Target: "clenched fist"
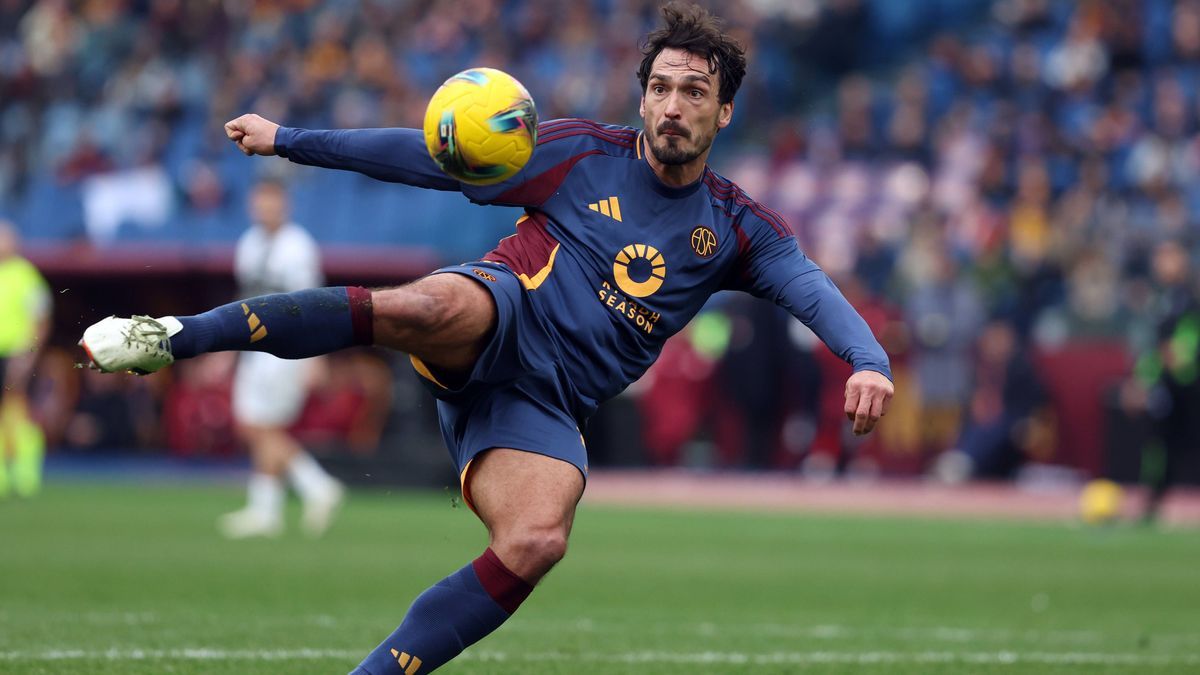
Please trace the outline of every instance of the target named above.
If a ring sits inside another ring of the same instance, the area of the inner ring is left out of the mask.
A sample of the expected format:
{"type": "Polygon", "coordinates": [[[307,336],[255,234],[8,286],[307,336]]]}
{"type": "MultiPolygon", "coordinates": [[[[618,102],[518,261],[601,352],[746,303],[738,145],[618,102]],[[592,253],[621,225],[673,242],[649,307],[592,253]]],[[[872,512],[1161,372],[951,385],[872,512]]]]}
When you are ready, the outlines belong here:
{"type": "Polygon", "coordinates": [[[275,155],[275,140],[276,132],[280,125],[254,114],[246,114],[228,122],[224,126],[228,138],[233,141],[242,152],[247,155],[254,155],[271,156],[275,155]]]}
{"type": "Polygon", "coordinates": [[[885,416],[890,399],[894,393],[893,383],[883,374],[873,371],[861,371],[854,374],[847,380],[845,392],[846,401],[844,410],[848,418],[853,421],[853,432],[857,435],[864,435],[871,432],[881,417],[885,416]]]}

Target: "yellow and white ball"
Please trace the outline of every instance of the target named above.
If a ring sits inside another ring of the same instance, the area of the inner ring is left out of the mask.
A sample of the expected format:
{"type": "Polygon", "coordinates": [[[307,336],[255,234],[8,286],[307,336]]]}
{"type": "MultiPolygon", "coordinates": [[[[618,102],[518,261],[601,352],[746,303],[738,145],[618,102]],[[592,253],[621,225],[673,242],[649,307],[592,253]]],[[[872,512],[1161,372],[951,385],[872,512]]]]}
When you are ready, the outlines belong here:
{"type": "Polygon", "coordinates": [[[536,146],[537,134],[537,113],[533,99],[521,83],[503,71],[490,68],[473,68],[459,73],[448,79],[431,98],[425,115],[423,128],[427,149],[434,160],[445,173],[462,182],[478,185],[498,183],[516,174],[529,160],[536,146]]]}

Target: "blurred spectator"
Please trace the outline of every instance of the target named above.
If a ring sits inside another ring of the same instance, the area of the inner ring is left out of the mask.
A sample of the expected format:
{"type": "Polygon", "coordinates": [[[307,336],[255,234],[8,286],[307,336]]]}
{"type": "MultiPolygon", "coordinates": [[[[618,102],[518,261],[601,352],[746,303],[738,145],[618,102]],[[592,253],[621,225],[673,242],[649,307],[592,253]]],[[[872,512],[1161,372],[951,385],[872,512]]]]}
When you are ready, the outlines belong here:
{"type": "Polygon", "coordinates": [[[962,402],[968,399],[972,367],[972,347],[984,317],[984,306],[970,279],[962,274],[960,267],[943,245],[935,240],[925,240],[929,243],[917,243],[909,252],[905,262],[912,285],[905,301],[905,318],[912,328],[913,341],[912,366],[915,370],[919,391],[920,418],[919,427],[923,432],[921,454],[929,455],[947,447],[952,443],[962,421],[962,402]]]}
{"type": "Polygon", "coordinates": [[[235,359],[233,353],[219,353],[181,362],[172,368],[174,382],[164,397],[162,413],[166,444],[172,453],[185,457],[212,456],[231,457],[236,447],[230,401],[232,376],[235,359]]]}
{"type": "Polygon", "coordinates": [[[936,460],[935,471],[939,478],[948,482],[957,482],[970,478],[994,479],[1011,478],[1025,460],[1045,457],[1053,446],[1053,425],[1048,409],[1048,394],[1013,323],[1004,317],[990,320],[984,327],[977,342],[972,387],[966,408],[964,424],[956,444],[936,460]]]}
{"type": "MultiPolygon", "coordinates": [[[[685,456],[685,445],[703,432],[728,439],[730,415],[722,409],[726,401],[715,378],[717,361],[729,344],[731,329],[730,321],[721,313],[704,311],[674,339],[666,343],[661,354],[637,386],[641,393],[637,400],[641,421],[642,440],[649,453],[649,463],[659,466],[701,463],[732,467],[743,449],[738,438],[731,443],[717,443],[718,452],[716,457],[698,458],[685,456]]],[[[741,433],[740,426],[733,433],[741,433]]]]}
{"type": "Polygon", "coordinates": [[[299,441],[319,455],[321,451],[348,451],[362,455],[368,455],[378,451],[385,424],[393,404],[392,377],[387,365],[377,354],[368,349],[335,353],[317,361],[311,379],[313,383],[304,410],[291,430],[299,441]]]}
{"type": "MultiPolygon", "coordinates": [[[[806,423],[810,429],[814,427],[820,382],[820,375],[811,351],[798,350],[787,330],[794,319],[781,309],[746,296],[734,295],[722,308],[728,330],[727,348],[717,363],[710,410],[705,417],[713,421],[723,466],[737,466],[760,470],[788,466],[782,444],[785,415],[795,423],[806,423]]],[[[804,452],[810,449],[809,443],[803,443],[804,452]]]]}
{"type": "Polygon", "coordinates": [[[111,377],[87,369],[83,375],[77,404],[65,427],[63,441],[66,447],[80,450],[129,452],[138,448],[150,446],[156,441],[154,424],[158,417],[156,404],[149,388],[131,376],[111,377]]]}

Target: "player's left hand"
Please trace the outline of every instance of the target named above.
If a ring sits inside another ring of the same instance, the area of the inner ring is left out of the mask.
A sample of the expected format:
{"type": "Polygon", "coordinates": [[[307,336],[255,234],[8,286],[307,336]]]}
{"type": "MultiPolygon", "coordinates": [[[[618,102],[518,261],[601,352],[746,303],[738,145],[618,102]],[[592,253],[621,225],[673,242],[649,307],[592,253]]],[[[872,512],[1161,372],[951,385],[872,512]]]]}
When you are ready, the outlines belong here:
{"type": "Polygon", "coordinates": [[[844,410],[848,418],[853,421],[853,431],[855,435],[864,435],[871,432],[879,421],[886,413],[888,405],[894,393],[894,385],[885,375],[874,371],[861,371],[853,374],[847,381],[845,392],[845,405],[844,410]]]}

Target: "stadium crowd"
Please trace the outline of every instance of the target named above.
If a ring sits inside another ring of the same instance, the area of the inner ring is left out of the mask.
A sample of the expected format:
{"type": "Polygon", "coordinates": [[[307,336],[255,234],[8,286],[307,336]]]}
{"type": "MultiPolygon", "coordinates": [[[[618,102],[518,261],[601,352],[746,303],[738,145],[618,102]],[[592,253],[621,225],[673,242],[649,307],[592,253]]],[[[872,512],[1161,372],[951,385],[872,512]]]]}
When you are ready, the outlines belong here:
{"type": "MultiPolygon", "coordinates": [[[[1054,411],[1055,370],[1036,357],[1071,343],[1118,345],[1082,365],[1103,378],[1076,382],[1118,390],[1136,355],[1156,351],[1161,290],[1150,260],[1163,242],[1181,241],[1192,258],[1200,253],[1200,3],[1195,0],[908,0],[736,0],[718,7],[750,50],[751,64],[731,129],[716,145],[715,167],[787,217],[806,251],[830,273],[871,323],[896,362],[897,403],[872,446],[857,449],[838,424],[838,363],[775,312],[725,298],[673,343],[648,378],[631,392],[643,419],[644,461],[820,468],[824,465],[912,472],[936,466],[949,478],[964,473],[957,461],[932,462],[939,450],[958,447],[976,473],[1007,475],[1023,456],[1061,463],[1054,411]],[[710,455],[689,459],[698,432],[715,440],[710,455]]],[[[171,194],[167,240],[232,239],[245,226],[242,186],[259,165],[243,160],[213,129],[244,110],[306,127],[418,126],[427,97],[447,74],[477,63],[509,70],[533,90],[543,119],[569,115],[637,125],[636,37],[653,19],[658,0],[486,0],[413,2],[294,0],[246,2],[0,0],[0,212],[16,218],[29,239],[83,236],[81,217],[65,215],[91,176],[154,167],[171,194]]],[[[296,175],[298,220],[325,241],[394,240],[405,227],[362,228],[363,220],[388,221],[390,201],[358,206],[353,179],[296,175]]],[[[462,255],[457,230],[432,226],[427,242],[451,258],[462,255]]],[[[505,234],[506,222],[486,232],[491,241],[505,234]]],[[[1123,416],[1141,414],[1125,395],[1123,416]]],[[[131,236],[119,223],[108,235],[131,236]]],[[[602,415],[597,426],[619,428],[602,415]]]]}

